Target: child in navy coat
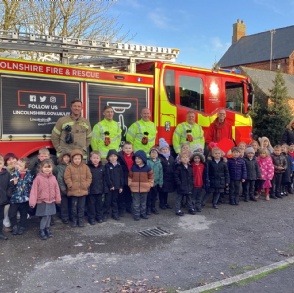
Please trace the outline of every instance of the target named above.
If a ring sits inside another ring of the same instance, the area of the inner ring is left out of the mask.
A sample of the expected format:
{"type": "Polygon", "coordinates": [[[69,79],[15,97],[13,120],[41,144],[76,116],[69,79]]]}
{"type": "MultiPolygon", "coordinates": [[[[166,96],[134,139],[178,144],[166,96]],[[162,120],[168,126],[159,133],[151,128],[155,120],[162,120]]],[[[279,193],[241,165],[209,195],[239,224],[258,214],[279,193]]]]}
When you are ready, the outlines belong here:
{"type": "Polygon", "coordinates": [[[247,178],[247,174],[246,165],[244,159],[240,157],[240,151],[238,147],[233,147],[231,151],[232,151],[232,158],[229,158],[227,163],[230,177],[230,183],[229,187],[230,191],[229,190],[230,204],[233,205],[239,205],[239,198],[241,182],[245,182],[247,178]]]}
{"type": "Polygon", "coordinates": [[[105,195],[104,212],[103,217],[103,221],[107,221],[110,208],[112,208],[112,218],[118,221],[120,220],[118,208],[118,198],[123,191],[124,179],[123,171],[121,166],[118,162],[118,154],[116,150],[112,149],[108,151],[107,158],[108,162],[105,166],[105,179],[107,187],[110,191],[105,195]]]}

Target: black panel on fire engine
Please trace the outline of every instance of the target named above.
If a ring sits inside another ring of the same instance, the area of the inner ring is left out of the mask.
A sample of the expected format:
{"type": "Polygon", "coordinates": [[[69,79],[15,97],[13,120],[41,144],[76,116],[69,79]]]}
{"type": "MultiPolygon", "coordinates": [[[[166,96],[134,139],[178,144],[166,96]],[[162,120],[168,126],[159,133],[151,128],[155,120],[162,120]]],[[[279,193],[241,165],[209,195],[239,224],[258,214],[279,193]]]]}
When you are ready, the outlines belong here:
{"type": "Polygon", "coordinates": [[[142,108],[147,106],[147,88],[134,88],[123,86],[112,86],[103,85],[89,84],[88,90],[89,102],[89,114],[91,125],[94,126],[100,120],[104,119],[103,112],[104,107],[107,105],[112,107],[114,111],[114,120],[120,123],[122,130],[122,141],[125,141],[125,135],[129,126],[134,122],[141,118],[140,113],[142,108]]]}
{"type": "Polygon", "coordinates": [[[80,98],[80,86],[78,82],[47,80],[34,79],[32,78],[23,78],[10,77],[2,77],[2,93],[3,125],[3,135],[31,135],[35,136],[42,135],[46,135],[50,134],[57,120],[62,116],[70,114],[70,104],[71,100],[80,98]]]}

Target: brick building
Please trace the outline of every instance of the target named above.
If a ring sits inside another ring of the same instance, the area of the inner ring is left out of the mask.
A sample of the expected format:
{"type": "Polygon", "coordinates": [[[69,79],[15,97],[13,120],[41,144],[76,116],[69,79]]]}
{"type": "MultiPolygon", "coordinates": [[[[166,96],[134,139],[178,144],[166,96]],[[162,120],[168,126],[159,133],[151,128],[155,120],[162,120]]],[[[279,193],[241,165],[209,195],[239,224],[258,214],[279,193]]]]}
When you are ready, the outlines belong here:
{"type": "Polygon", "coordinates": [[[274,71],[278,69],[283,73],[294,74],[294,25],[246,36],[246,26],[243,20],[238,19],[236,23],[233,24],[233,29],[232,44],[226,52],[218,62],[221,68],[229,68],[243,66],[264,70],[272,70],[274,71]]]}
{"type": "Polygon", "coordinates": [[[288,104],[293,115],[294,113],[294,25],[292,26],[281,28],[246,36],[246,26],[243,20],[238,20],[233,25],[233,29],[232,44],[219,61],[217,62],[221,68],[235,68],[240,69],[242,73],[250,78],[254,85],[256,99],[260,105],[266,106],[270,103],[269,98],[270,95],[269,90],[273,87],[273,83],[276,74],[276,70],[280,70],[283,76],[288,92],[289,97],[288,104]]]}

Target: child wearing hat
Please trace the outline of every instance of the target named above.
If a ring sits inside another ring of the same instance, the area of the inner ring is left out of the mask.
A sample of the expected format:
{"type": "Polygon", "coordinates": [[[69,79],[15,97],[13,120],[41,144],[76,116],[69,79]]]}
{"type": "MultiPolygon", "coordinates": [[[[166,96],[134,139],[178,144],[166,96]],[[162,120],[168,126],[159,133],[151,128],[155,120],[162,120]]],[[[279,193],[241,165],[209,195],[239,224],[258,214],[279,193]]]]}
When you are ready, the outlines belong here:
{"type": "Polygon", "coordinates": [[[148,216],[146,214],[146,209],[147,195],[154,183],[153,172],[150,166],[147,165],[147,158],[146,153],[142,150],[138,150],[140,151],[136,151],[133,157],[134,164],[131,168],[128,175],[128,184],[132,192],[133,202],[133,216],[135,221],[140,220],[140,217],[144,219],[148,219],[148,216]]]}
{"type": "Polygon", "coordinates": [[[158,188],[162,188],[163,182],[163,174],[162,165],[160,159],[158,158],[159,152],[159,151],[156,147],[152,147],[149,153],[150,157],[147,160],[147,165],[150,166],[153,172],[154,180],[154,184],[151,188],[148,194],[147,199],[147,210],[146,214],[150,216],[151,212],[155,214],[158,214],[158,210],[156,208],[156,202],[157,198],[158,188]]]}
{"type": "Polygon", "coordinates": [[[109,149],[108,153],[106,158],[108,162],[105,166],[105,179],[108,190],[109,190],[107,194],[105,194],[104,210],[103,215],[103,220],[105,223],[108,219],[110,208],[112,208],[112,218],[117,221],[120,220],[118,208],[118,200],[119,194],[121,194],[123,190],[124,181],[124,177],[122,168],[118,160],[118,152],[114,149],[109,149]]]}
{"type": "Polygon", "coordinates": [[[244,193],[243,191],[244,197],[244,202],[248,202],[250,200],[249,199],[253,201],[257,201],[257,200],[254,195],[256,182],[261,176],[260,170],[255,155],[255,151],[252,146],[250,146],[245,149],[245,156],[244,158],[246,166],[247,174],[247,178],[244,183],[244,193]]]}
{"type": "Polygon", "coordinates": [[[159,188],[159,207],[162,209],[169,209],[173,208],[168,204],[168,193],[174,192],[175,190],[174,169],[175,171],[175,161],[170,152],[170,148],[168,144],[165,140],[164,138],[160,138],[159,141],[159,158],[161,161],[162,166],[163,170],[163,183],[162,188],[159,188]]]}

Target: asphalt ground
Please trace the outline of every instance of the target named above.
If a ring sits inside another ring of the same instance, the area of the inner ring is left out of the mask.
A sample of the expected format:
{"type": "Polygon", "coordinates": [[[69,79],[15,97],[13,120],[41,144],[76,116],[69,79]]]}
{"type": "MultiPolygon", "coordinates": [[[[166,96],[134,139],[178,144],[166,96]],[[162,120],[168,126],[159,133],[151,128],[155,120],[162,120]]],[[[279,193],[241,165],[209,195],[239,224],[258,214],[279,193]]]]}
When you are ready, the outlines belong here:
{"type": "MultiPolygon", "coordinates": [[[[278,284],[273,278],[282,274],[285,287],[282,292],[293,292],[293,269],[291,265],[283,270],[278,270],[254,280],[247,279],[245,286],[237,285],[232,277],[257,270],[290,259],[294,254],[293,212],[294,194],[283,198],[266,202],[263,198],[257,202],[241,202],[239,206],[222,204],[218,210],[212,209],[208,203],[200,214],[177,217],[172,210],[160,210],[160,215],[153,215],[147,220],[134,221],[128,213],[119,222],[111,219],[107,222],[93,226],[87,225],[83,228],[72,228],[64,224],[56,217],[56,224],[52,228],[54,237],[43,242],[37,235],[39,221],[36,217],[29,220],[29,228],[23,236],[9,236],[9,241],[0,241],[0,292],[119,292],[178,292],[190,290],[207,290],[202,286],[225,280],[232,280],[229,286],[214,288],[221,292],[280,292],[278,291],[256,291],[247,287],[266,280],[265,285],[272,288],[278,284]],[[144,236],[139,232],[160,227],[162,236],[144,236]],[[244,288],[248,291],[235,291],[244,288]]],[[[175,195],[170,195],[171,204],[175,195]]]]}

